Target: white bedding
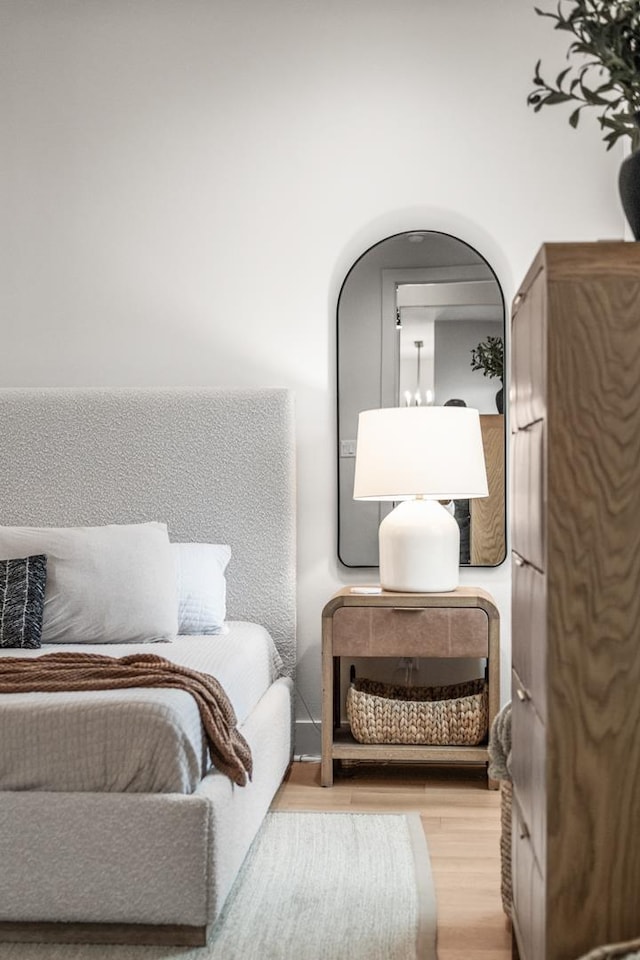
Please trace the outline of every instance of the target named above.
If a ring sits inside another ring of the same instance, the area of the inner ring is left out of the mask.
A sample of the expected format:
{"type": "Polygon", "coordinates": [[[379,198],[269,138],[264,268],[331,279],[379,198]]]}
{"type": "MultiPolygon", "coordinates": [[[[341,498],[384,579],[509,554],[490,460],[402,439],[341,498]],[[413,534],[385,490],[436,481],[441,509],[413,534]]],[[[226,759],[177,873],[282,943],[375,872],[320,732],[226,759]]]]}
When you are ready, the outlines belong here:
{"type": "MultiPolygon", "coordinates": [[[[124,690],[0,695],[0,790],[39,790],[77,792],[192,793],[210,766],[198,709],[192,696],[183,690],[133,688],[124,690]]],[[[142,644],[69,644],[44,645],[40,650],[5,649],[0,652],[0,666],[3,657],[36,657],[48,652],[68,650],[122,656],[138,652],[158,654],[174,662],[216,676],[229,696],[240,727],[269,687],[281,673],[281,661],[270,634],[260,625],[239,621],[228,623],[229,632],[216,636],[185,636],[168,643],[142,644]]]]}

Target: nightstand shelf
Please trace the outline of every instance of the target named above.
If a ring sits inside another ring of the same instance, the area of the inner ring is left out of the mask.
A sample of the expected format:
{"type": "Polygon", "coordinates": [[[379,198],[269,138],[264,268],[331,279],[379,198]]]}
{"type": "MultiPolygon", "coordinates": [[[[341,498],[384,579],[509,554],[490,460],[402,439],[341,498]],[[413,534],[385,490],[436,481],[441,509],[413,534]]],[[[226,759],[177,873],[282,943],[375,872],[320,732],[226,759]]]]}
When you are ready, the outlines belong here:
{"type": "Polygon", "coordinates": [[[398,593],[358,594],[346,588],[334,595],[324,608],[322,646],[323,671],[322,786],[333,785],[333,768],[335,760],[354,760],[438,763],[487,763],[487,746],[437,746],[418,744],[360,743],[354,739],[347,724],[341,723],[340,658],[389,657],[451,658],[458,657],[486,659],[489,702],[489,726],[499,708],[499,613],[490,595],[477,588],[460,588],[449,593],[435,594],[398,593]]]}
{"type": "Polygon", "coordinates": [[[482,763],[487,761],[487,746],[434,746],[418,744],[366,744],[356,741],[351,734],[348,724],[342,724],[334,730],[332,752],[333,759],[384,761],[391,759],[401,762],[423,762],[448,763],[469,762],[482,763]],[[393,757],[389,757],[390,748],[393,752],[393,757]]]}

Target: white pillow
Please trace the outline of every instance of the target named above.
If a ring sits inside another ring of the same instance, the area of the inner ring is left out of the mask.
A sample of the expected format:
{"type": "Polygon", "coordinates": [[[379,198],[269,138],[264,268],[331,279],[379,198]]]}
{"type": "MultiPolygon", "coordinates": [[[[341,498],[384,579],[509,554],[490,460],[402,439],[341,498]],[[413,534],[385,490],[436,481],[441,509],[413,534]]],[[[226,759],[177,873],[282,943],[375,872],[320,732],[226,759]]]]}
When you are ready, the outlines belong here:
{"type": "Polygon", "coordinates": [[[226,588],[225,571],[231,556],[230,546],[202,543],[175,543],[171,545],[175,561],[178,598],[178,634],[183,635],[212,635],[224,632],[224,624],[226,613],[226,588]]]}
{"type": "Polygon", "coordinates": [[[177,602],[175,568],[166,525],[161,523],[69,528],[0,527],[0,559],[13,559],[38,554],[47,555],[47,577],[44,606],[42,643],[105,643],[148,642],[174,639],[177,632],[177,602]]]}

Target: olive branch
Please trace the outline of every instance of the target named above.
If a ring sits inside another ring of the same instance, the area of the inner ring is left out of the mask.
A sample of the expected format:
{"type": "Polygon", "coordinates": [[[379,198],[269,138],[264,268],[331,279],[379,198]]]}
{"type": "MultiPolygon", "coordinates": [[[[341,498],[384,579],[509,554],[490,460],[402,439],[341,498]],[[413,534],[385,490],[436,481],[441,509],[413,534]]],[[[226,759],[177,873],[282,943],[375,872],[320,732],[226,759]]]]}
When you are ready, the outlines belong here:
{"type": "Polygon", "coordinates": [[[546,12],[536,7],[536,14],[556,21],[554,29],[569,32],[576,38],[568,47],[567,60],[578,55],[580,62],[564,68],[550,84],[541,75],[541,60],[537,61],[533,82],[536,88],[527,96],[527,102],[537,112],[544,106],[572,102],[579,104],[569,116],[570,126],[577,128],[582,110],[586,107],[600,108],[599,123],[609,150],[621,137],[630,136],[634,148],[640,145],[640,0],[558,0],[557,12],[546,12]]]}
{"type": "Polygon", "coordinates": [[[471,367],[473,371],[482,370],[484,376],[491,378],[498,377],[502,382],[504,369],[504,344],[501,337],[487,336],[485,340],[481,341],[476,347],[471,350],[471,367]]]}

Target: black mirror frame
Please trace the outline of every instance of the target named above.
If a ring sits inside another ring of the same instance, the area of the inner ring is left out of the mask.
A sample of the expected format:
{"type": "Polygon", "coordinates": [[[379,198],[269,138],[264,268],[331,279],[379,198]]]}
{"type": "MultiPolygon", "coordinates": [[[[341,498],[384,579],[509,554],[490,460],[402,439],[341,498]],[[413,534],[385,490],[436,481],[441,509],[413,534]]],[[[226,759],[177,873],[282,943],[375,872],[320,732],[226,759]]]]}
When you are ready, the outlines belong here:
{"type": "MultiPolygon", "coordinates": [[[[372,244],[351,264],[341,284],[336,303],[336,478],[337,504],[336,553],[340,563],[348,569],[378,569],[378,565],[370,564],[365,565],[345,563],[340,553],[341,539],[340,476],[340,304],[345,287],[354,270],[364,257],[383,243],[413,233],[427,233],[444,237],[462,243],[477,255],[480,260],[487,266],[499,290],[502,305],[503,321],[503,340],[506,352],[508,319],[505,297],[502,285],[492,265],[476,247],[464,240],[445,231],[420,228],[414,228],[386,236],[372,244]]],[[[508,557],[507,496],[509,481],[507,414],[508,404],[505,404],[505,415],[503,428],[505,445],[504,482],[505,489],[503,519],[504,533],[504,556],[494,564],[461,564],[462,569],[494,569],[502,565],[508,557]]],[[[507,399],[509,395],[508,384],[508,365],[505,365],[503,385],[507,399]]]]}

